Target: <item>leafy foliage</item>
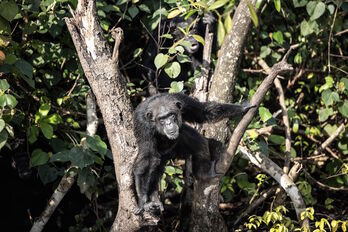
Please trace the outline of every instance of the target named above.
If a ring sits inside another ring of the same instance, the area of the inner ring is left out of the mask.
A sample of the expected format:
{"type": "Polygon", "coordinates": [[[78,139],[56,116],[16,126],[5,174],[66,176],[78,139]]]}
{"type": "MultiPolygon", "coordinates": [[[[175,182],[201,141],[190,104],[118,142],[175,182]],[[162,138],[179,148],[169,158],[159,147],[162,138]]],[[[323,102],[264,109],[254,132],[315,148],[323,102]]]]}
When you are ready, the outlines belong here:
{"type": "MultiPolygon", "coordinates": [[[[36,172],[39,179],[50,190],[68,170],[74,170],[78,173],[77,186],[93,206],[86,208],[101,209],[96,203],[111,191],[116,189],[111,152],[108,148],[107,137],[104,128],[99,128],[98,135],[91,137],[85,135],[85,95],[90,88],[84,77],[72,42],[64,22],[64,17],[70,17],[69,7],[76,8],[77,0],[36,0],[32,1],[6,0],[0,3],[0,156],[11,156],[19,151],[26,151],[30,157],[30,168],[36,172]],[[27,141],[19,148],[14,145],[21,138],[27,141]]],[[[264,78],[256,59],[263,59],[270,66],[279,61],[291,44],[300,44],[290,61],[295,69],[294,73],[281,79],[285,95],[285,101],[291,129],[291,161],[301,162],[303,167],[315,178],[328,187],[348,188],[348,131],[341,132],[328,149],[318,149],[328,137],[334,134],[341,124],[347,125],[348,109],[348,75],[347,62],[348,40],[346,34],[348,26],[347,11],[348,5],[345,1],[294,0],[290,1],[270,0],[248,7],[253,24],[244,52],[239,73],[233,93],[235,102],[252,96],[264,78]]],[[[206,12],[212,13],[216,18],[215,32],[217,47],[221,47],[232,27],[232,20],[238,1],[229,0],[203,1],[194,0],[175,1],[171,0],[117,1],[102,0],[97,2],[98,18],[111,47],[114,41],[108,31],[116,24],[125,30],[125,39],[120,52],[120,70],[128,80],[127,87],[128,93],[135,106],[147,91],[148,82],[142,76],[137,67],[142,64],[142,54],[151,39],[159,40],[160,46],[164,40],[169,41],[170,47],[159,46],[153,63],[157,73],[164,72],[172,78],[169,92],[190,91],[195,78],[200,75],[200,69],[185,71],[181,65],[193,61],[184,51],[190,44],[185,40],[174,41],[174,36],[164,31],[158,38],[150,38],[154,30],[158,31],[161,20],[194,17],[197,21],[206,12]],[[177,78],[187,71],[190,78],[182,81],[177,78]]],[[[268,94],[243,139],[252,151],[260,151],[267,155],[281,167],[284,165],[285,144],[284,125],[279,112],[278,95],[274,87],[268,94]],[[272,132],[264,133],[259,130],[270,127],[272,132]]],[[[221,195],[223,202],[237,206],[225,214],[233,219],[263,191],[275,184],[272,179],[249,165],[248,161],[237,156],[230,171],[222,180],[221,195]]],[[[314,209],[308,209],[304,216],[312,220],[316,231],[346,231],[347,219],[343,212],[346,204],[341,195],[322,190],[301,173],[296,183],[307,205],[314,207],[316,211],[334,217],[329,219],[314,214],[314,209]]],[[[273,204],[268,201],[257,209],[257,214],[242,222],[241,226],[250,230],[295,231],[299,226],[294,221],[293,208],[287,199],[283,207],[270,208],[273,204]]],[[[168,164],[161,181],[161,191],[181,194],[184,186],[183,167],[177,161],[168,164]]],[[[76,217],[76,224],[71,226],[71,231],[80,231],[87,226],[85,218],[95,217],[95,224],[89,226],[96,230],[110,226],[101,219],[116,209],[114,203],[112,209],[81,211],[76,217]]],[[[203,45],[204,35],[193,34],[193,38],[203,45]]],[[[180,29],[185,38],[190,35],[190,26],[180,29]]],[[[212,55],[212,70],[216,64],[217,52],[212,55]]],[[[109,202],[116,198],[113,192],[112,199],[105,197],[109,202]]]]}

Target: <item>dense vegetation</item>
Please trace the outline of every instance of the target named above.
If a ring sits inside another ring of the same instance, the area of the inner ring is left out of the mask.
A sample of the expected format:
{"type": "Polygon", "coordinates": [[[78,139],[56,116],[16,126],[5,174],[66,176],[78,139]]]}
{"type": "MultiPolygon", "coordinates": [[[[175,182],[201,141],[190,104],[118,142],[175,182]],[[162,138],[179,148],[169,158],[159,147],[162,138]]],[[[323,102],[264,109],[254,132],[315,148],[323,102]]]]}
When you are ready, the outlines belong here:
{"type": "MultiPolygon", "coordinates": [[[[117,205],[117,189],[111,156],[104,127],[99,126],[96,136],[86,136],[86,109],[85,96],[90,88],[85,78],[64,20],[70,15],[69,7],[76,9],[77,0],[5,0],[0,3],[0,161],[2,178],[6,180],[3,189],[11,202],[14,231],[28,230],[31,226],[31,219],[39,216],[62,176],[69,168],[78,172],[77,185],[73,187],[47,225],[47,231],[79,231],[83,228],[92,228],[97,231],[108,230],[115,216],[117,205]],[[81,143],[86,138],[87,148],[82,148],[81,143]]],[[[296,183],[308,208],[308,216],[311,220],[311,225],[319,231],[345,231],[348,226],[347,208],[348,174],[348,132],[343,129],[347,127],[348,109],[348,16],[348,4],[342,1],[270,0],[256,5],[260,8],[258,17],[250,8],[253,26],[248,38],[238,79],[233,93],[235,102],[252,96],[265,76],[262,60],[271,66],[280,60],[291,44],[299,44],[299,48],[290,57],[289,62],[294,66],[294,72],[281,78],[291,130],[291,164],[301,163],[296,183]]],[[[146,0],[142,1],[132,0],[106,1],[97,1],[98,16],[106,37],[112,45],[113,40],[109,30],[115,26],[123,27],[125,39],[121,46],[120,57],[120,69],[128,81],[128,93],[135,107],[146,94],[148,83],[142,76],[142,54],[162,19],[183,16],[201,17],[207,10],[215,16],[217,47],[221,46],[226,33],[232,30],[232,17],[238,2],[233,0],[204,1],[146,0]]],[[[274,193],[235,225],[236,218],[263,193],[275,189],[275,182],[268,176],[237,155],[229,173],[223,179],[221,190],[221,209],[231,228],[260,230],[268,228],[274,231],[291,230],[298,226],[291,203],[274,197],[274,193]]],[[[273,88],[267,95],[258,115],[253,121],[242,140],[253,151],[260,151],[283,168],[286,150],[285,127],[281,116],[277,89],[273,88]]],[[[195,77],[200,76],[200,69],[192,70],[180,69],[191,58],[184,54],[185,41],[173,41],[171,34],[162,34],[161,38],[169,40],[172,48],[160,48],[154,62],[157,70],[167,73],[172,79],[169,92],[190,91],[195,77]],[[187,71],[190,78],[184,81],[177,81],[177,77],[187,71]]],[[[160,185],[169,205],[160,226],[163,231],[172,231],[178,219],[175,213],[176,204],[183,190],[183,168],[180,162],[171,162],[166,169],[160,185]]],[[[197,42],[204,43],[203,35],[194,35],[197,42]]],[[[212,57],[214,66],[218,55],[218,51],[214,51],[212,57]]],[[[188,33],[189,28],[182,28],[183,34],[188,33]]]]}

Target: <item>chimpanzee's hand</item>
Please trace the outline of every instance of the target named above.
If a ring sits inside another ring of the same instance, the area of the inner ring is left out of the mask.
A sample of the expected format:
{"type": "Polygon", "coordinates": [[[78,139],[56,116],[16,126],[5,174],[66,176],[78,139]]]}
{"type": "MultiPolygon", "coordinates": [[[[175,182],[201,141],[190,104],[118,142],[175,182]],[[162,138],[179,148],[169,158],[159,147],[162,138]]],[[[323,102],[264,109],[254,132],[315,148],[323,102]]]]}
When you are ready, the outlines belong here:
{"type": "Polygon", "coordinates": [[[248,100],[245,101],[241,103],[243,104],[241,104],[243,108],[243,112],[245,113],[250,109],[256,107],[256,105],[252,105],[248,100]]]}

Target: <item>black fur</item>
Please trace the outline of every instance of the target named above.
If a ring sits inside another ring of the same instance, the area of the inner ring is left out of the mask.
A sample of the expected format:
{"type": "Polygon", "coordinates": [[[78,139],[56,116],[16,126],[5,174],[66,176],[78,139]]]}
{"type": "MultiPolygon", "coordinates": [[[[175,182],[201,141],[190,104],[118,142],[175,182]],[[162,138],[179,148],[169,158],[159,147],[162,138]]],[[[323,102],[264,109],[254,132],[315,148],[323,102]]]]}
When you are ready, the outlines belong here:
{"type": "Polygon", "coordinates": [[[211,160],[208,143],[207,139],[200,135],[198,131],[183,122],[184,121],[201,123],[218,121],[224,118],[240,115],[248,111],[251,107],[249,101],[242,105],[230,104],[221,104],[213,102],[200,102],[186,95],[178,93],[179,94],[160,94],[150,97],[139,105],[135,111],[134,118],[135,134],[139,147],[139,152],[135,164],[134,171],[136,190],[138,198],[138,207],[135,213],[140,214],[143,210],[148,211],[163,210],[163,206],[158,197],[157,189],[160,178],[163,173],[167,161],[178,155],[192,155],[193,171],[195,178],[212,178],[218,175],[215,171],[215,162],[211,160]]]}

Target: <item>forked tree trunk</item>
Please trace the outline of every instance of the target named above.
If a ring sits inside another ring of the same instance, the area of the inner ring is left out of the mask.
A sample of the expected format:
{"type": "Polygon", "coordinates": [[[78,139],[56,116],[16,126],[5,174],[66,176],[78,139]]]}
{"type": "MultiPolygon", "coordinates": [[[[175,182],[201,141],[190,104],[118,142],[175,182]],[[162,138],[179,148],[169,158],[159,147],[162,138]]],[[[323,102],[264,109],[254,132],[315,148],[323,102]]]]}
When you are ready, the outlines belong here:
{"type": "Polygon", "coordinates": [[[140,218],[134,215],[133,212],[136,207],[136,201],[134,193],[132,189],[133,182],[132,171],[137,152],[137,146],[133,131],[132,114],[133,110],[127,94],[126,83],[119,71],[118,64],[118,48],[122,35],[122,31],[118,29],[114,30],[115,46],[114,53],[112,53],[97,19],[95,4],[95,0],[79,0],[76,11],[72,12],[73,18],[66,18],[66,22],[77,52],[86,77],[96,97],[97,102],[102,114],[108,137],[112,152],[118,185],[118,210],[116,218],[112,228],[113,231],[135,231],[140,228],[140,218]]]}
{"type": "MultiPolygon", "coordinates": [[[[233,24],[231,33],[227,35],[219,52],[219,57],[216,68],[213,75],[211,87],[209,91],[209,100],[225,103],[232,102],[233,91],[236,78],[239,70],[239,66],[243,53],[244,46],[251,24],[250,12],[246,0],[241,0],[233,16],[232,20],[233,24]]],[[[199,181],[195,181],[194,188],[194,196],[192,210],[190,227],[192,231],[227,231],[227,228],[219,212],[220,178],[216,178],[207,182],[199,181]]],[[[214,124],[205,125],[203,130],[206,137],[214,139],[218,143],[215,143],[212,152],[214,157],[219,157],[225,150],[231,135],[227,120],[222,121],[214,124]]],[[[250,0],[249,2],[254,6],[256,1],[250,0]]],[[[227,170],[230,164],[227,164],[227,170]]]]}

